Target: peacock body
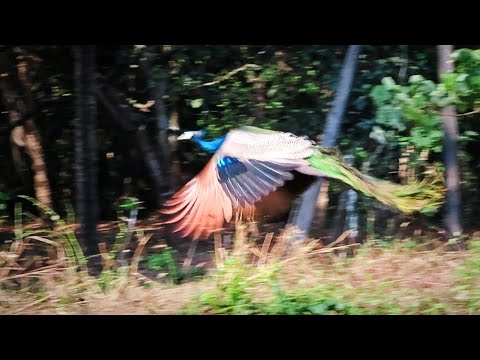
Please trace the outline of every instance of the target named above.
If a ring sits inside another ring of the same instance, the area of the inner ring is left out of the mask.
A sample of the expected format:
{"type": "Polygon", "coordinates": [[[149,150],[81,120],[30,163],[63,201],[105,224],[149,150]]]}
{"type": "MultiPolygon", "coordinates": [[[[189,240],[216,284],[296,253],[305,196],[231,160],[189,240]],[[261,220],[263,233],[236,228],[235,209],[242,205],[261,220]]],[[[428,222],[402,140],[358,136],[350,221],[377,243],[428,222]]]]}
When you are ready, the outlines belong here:
{"type": "Polygon", "coordinates": [[[425,181],[406,185],[402,185],[374,178],[362,173],[344,162],[340,153],[336,148],[322,148],[307,138],[284,132],[267,130],[255,127],[245,126],[228,132],[226,136],[210,141],[203,140],[203,132],[193,134],[192,139],[204,150],[214,154],[200,173],[191,180],[166,203],[162,213],[171,216],[165,223],[174,225],[173,232],[179,232],[182,237],[190,236],[194,239],[206,238],[212,233],[219,230],[235,216],[244,215],[251,218],[255,210],[255,204],[267,195],[294,178],[293,171],[313,176],[331,178],[341,181],[367,196],[373,197],[382,203],[398,209],[407,214],[415,212],[432,213],[442,205],[444,193],[443,184],[438,177],[430,182],[425,181]]]}

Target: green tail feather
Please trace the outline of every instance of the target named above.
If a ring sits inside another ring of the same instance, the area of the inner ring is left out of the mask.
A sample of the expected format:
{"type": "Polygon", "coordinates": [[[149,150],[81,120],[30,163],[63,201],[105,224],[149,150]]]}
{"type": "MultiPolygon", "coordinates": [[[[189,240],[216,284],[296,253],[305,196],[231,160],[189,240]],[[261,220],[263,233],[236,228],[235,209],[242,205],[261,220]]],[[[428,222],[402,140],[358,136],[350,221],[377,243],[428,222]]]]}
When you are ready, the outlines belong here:
{"type": "Polygon", "coordinates": [[[317,147],[315,153],[307,159],[310,165],[321,172],[327,177],[337,179],[343,182],[367,196],[376,198],[379,201],[387,205],[392,206],[407,214],[418,212],[425,214],[431,214],[437,211],[439,207],[443,204],[445,190],[443,180],[440,176],[430,180],[425,180],[406,185],[402,185],[383,180],[377,179],[362,173],[344,162],[341,155],[337,149],[331,148],[323,148],[317,147]]]}

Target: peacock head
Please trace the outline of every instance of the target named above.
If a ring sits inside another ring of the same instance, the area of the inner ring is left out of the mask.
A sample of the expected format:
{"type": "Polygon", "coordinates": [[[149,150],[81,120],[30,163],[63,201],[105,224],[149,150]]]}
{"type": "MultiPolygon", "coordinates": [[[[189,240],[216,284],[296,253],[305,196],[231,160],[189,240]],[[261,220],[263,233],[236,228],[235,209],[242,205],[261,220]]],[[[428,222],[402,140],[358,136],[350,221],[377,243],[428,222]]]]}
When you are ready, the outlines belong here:
{"type": "Polygon", "coordinates": [[[196,131],[187,131],[181,134],[176,140],[189,140],[193,141],[198,145],[205,151],[211,153],[215,153],[220,147],[225,139],[225,136],[220,137],[210,141],[207,141],[203,139],[206,134],[206,130],[200,130],[196,131]]]}

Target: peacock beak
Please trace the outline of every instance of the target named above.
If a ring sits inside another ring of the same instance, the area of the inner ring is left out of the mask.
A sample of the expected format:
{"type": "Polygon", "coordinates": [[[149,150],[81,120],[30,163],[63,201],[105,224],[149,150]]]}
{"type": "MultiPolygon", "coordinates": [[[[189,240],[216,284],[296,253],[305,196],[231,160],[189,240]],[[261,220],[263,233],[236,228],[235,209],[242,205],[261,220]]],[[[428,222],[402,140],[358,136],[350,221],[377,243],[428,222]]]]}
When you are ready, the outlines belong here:
{"type": "Polygon", "coordinates": [[[177,137],[177,140],[191,140],[194,136],[198,136],[202,134],[202,131],[187,131],[181,134],[181,135],[177,137]]]}
{"type": "Polygon", "coordinates": [[[189,140],[193,137],[195,132],[193,131],[188,131],[183,133],[177,137],[177,140],[189,140]]]}

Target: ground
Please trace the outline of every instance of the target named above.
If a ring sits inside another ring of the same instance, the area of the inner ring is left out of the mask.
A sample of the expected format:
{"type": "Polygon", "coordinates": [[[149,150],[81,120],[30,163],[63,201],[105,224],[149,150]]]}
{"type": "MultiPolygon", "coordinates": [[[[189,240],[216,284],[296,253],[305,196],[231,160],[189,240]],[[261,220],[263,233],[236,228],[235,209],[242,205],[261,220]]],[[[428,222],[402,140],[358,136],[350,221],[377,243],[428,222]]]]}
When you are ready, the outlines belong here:
{"type": "MultiPolygon", "coordinates": [[[[325,244],[318,240],[312,240],[295,250],[288,250],[282,239],[281,224],[261,226],[255,242],[238,247],[233,253],[233,241],[222,244],[215,249],[214,241],[199,242],[188,270],[182,268],[190,246],[189,241],[165,237],[162,229],[153,219],[137,224],[147,234],[152,234],[139,259],[139,271],[133,271],[131,265],[127,272],[107,272],[99,279],[90,277],[83,273],[70,273],[50,259],[40,265],[22,260],[17,265],[27,264],[29,268],[23,271],[12,270],[0,277],[0,314],[248,314],[252,313],[281,314],[339,313],[358,314],[480,314],[480,253],[475,234],[471,234],[467,247],[458,249],[430,233],[420,237],[418,229],[409,236],[394,241],[372,240],[363,244],[325,244]],[[148,264],[149,257],[164,253],[168,247],[174,250],[175,268],[152,269],[148,264]],[[274,234],[272,241],[265,247],[266,231],[274,234]]],[[[99,224],[99,231],[107,243],[117,231],[115,223],[99,224]]],[[[9,233],[4,226],[3,240],[9,233]]]]}

